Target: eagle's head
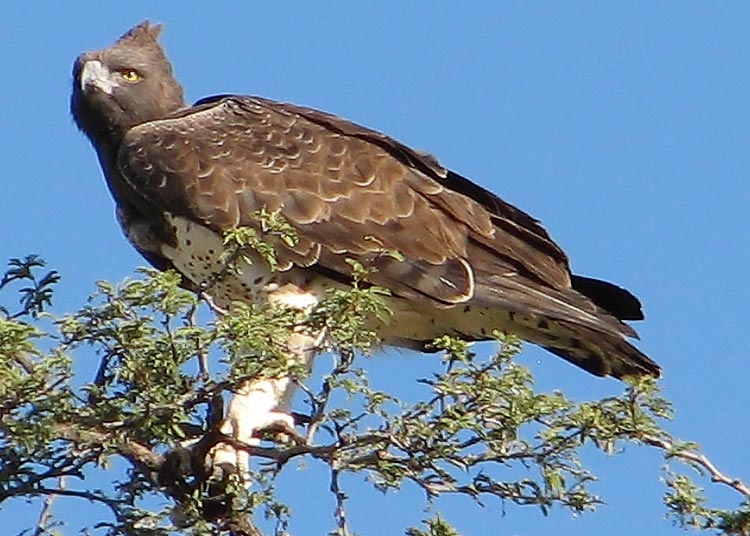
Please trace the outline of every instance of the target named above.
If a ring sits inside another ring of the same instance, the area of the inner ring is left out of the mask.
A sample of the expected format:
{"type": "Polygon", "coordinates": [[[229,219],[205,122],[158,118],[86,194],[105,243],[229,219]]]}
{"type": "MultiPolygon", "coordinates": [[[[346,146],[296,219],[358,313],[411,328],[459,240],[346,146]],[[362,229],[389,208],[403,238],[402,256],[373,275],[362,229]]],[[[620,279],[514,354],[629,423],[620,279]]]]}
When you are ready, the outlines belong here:
{"type": "Polygon", "coordinates": [[[73,70],[73,90],[71,100],[71,111],[78,127],[94,141],[103,142],[114,142],[130,128],[144,122],[161,118],[185,106],[182,88],[173,76],[171,66],[157,38],[161,30],[161,25],[152,26],[147,20],[128,31],[113,45],[108,48],[87,52],[76,58],[73,70]]]}

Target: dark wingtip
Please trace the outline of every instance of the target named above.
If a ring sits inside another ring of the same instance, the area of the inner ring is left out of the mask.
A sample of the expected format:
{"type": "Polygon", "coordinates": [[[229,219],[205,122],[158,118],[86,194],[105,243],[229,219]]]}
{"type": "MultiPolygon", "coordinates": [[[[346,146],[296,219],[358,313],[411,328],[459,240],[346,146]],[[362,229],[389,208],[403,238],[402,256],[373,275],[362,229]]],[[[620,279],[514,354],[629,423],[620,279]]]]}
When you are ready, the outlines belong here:
{"type": "Polygon", "coordinates": [[[583,276],[573,275],[571,281],[574,289],[587,297],[599,307],[621,320],[644,320],[644,315],[642,310],[640,301],[631,293],[625,289],[608,282],[583,276]]]}

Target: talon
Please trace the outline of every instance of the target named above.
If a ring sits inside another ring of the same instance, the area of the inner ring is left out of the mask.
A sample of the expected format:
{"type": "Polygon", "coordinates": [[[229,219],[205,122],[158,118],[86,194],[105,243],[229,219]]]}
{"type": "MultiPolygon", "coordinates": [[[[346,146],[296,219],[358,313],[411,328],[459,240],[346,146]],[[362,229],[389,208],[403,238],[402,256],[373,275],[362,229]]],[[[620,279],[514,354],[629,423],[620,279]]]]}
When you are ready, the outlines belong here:
{"type": "Polygon", "coordinates": [[[298,432],[295,428],[296,420],[293,420],[293,415],[283,414],[288,419],[282,419],[258,430],[259,433],[255,436],[261,439],[270,436],[270,439],[280,443],[285,443],[292,441],[298,444],[304,443],[305,439],[303,435],[298,432]]]}
{"type": "Polygon", "coordinates": [[[304,414],[296,412],[291,412],[290,415],[293,419],[295,426],[307,425],[312,422],[312,415],[304,414]]]}

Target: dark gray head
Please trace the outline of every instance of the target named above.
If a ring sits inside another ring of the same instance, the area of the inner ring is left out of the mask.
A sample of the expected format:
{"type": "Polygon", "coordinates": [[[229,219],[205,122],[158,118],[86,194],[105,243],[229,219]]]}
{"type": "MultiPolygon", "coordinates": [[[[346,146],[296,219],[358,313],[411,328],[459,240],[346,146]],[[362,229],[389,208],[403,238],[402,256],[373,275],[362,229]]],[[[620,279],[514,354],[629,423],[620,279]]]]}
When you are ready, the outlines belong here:
{"type": "Polygon", "coordinates": [[[92,141],[116,143],[129,128],[147,121],[162,118],[185,106],[182,88],[173,76],[171,65],[157,39],[161,31],[161,25],[152,26],[147,20],[127,32],[113,45],[108,48],[84,53],[76,59],[73,70],[73,90],[71,100],[71,111],[78,126],[92,141]]]}

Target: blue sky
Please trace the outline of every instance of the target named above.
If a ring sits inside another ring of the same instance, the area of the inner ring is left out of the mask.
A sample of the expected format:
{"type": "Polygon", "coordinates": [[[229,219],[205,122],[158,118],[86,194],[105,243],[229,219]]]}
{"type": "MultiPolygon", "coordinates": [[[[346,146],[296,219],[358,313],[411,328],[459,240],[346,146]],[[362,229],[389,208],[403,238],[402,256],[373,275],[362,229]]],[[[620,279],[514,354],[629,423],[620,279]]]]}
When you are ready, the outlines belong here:
{"type": "MultiPolygon", "coordinates": [[[[63,274],[54,309],[61,313],[79,307],[98,279],[120,280],[144,263],[122,238],[93,151],[72,124],[68,111],[71,63],[79,52],[108,45],[133,24],[146,18],[166,24],[163,41],[191,101],[213,93],[248,93],[320,108],[383,131],[408,144],[435,153],[444,164],[490,189],[540,219],[569,255],[575,272],[612,280],[633,290],[643,301],[647,319],[638,325],[643,349],[664,366],[664,394],[674,402],[678,418],[668,427],[676,436],[700,442],[707,454],[729,475],[750,479],[746,445],[750,442],[747,409],[750,405],[747,310],[750,299],[747,209],[750,204],[750,75],[749,66],[750,4],[743,2],[395,2],[137,2],[9,4],[0,20],[0,45],[5,52],[0,144],[3,168],[0,202],[0,260],[37,252],[63,274]]],[[[493,504],[480,510],[459,499],[437,504],[464,534],[571,535],[587,532],[613,535],[682,533],[661,518],[660,457],[650,449],[631,448],[615,459],[593,454],[588,461],[602,478],[596,489],[609,504],[578,519],[561,510],[544,519],[536,510],[493,504]]],[[[396,534],[422,516],[413,489],[384,497],[367,490],[354,477],[351,484],[354,530],[363,535],[396,534]]],[[[541,389],[559,388],[580,400],[621,392],[618,382],[594,378],[530,346],[521,360],[535,369],[541,389]]],[[[283,485],[305,516],[292,526],[295,535],[318,535],[331,528],[332,503],[310,504],[308,489],[324,490],[327,484],[310,471],[297,473],[283,485]]],[[[426,359],[393,355],[372,361],[373,374],[383,387],[417,379],[426,359]]],[[[10,527],[37,510],[13,504],[0,511],[0,523],[10,527]]],[[[87,510],[82,503],[60,502],[57,513],[72,520],[86,519],[87,510]]],[[[740,497],[721,492],[726,507],[740,497]]]]}

